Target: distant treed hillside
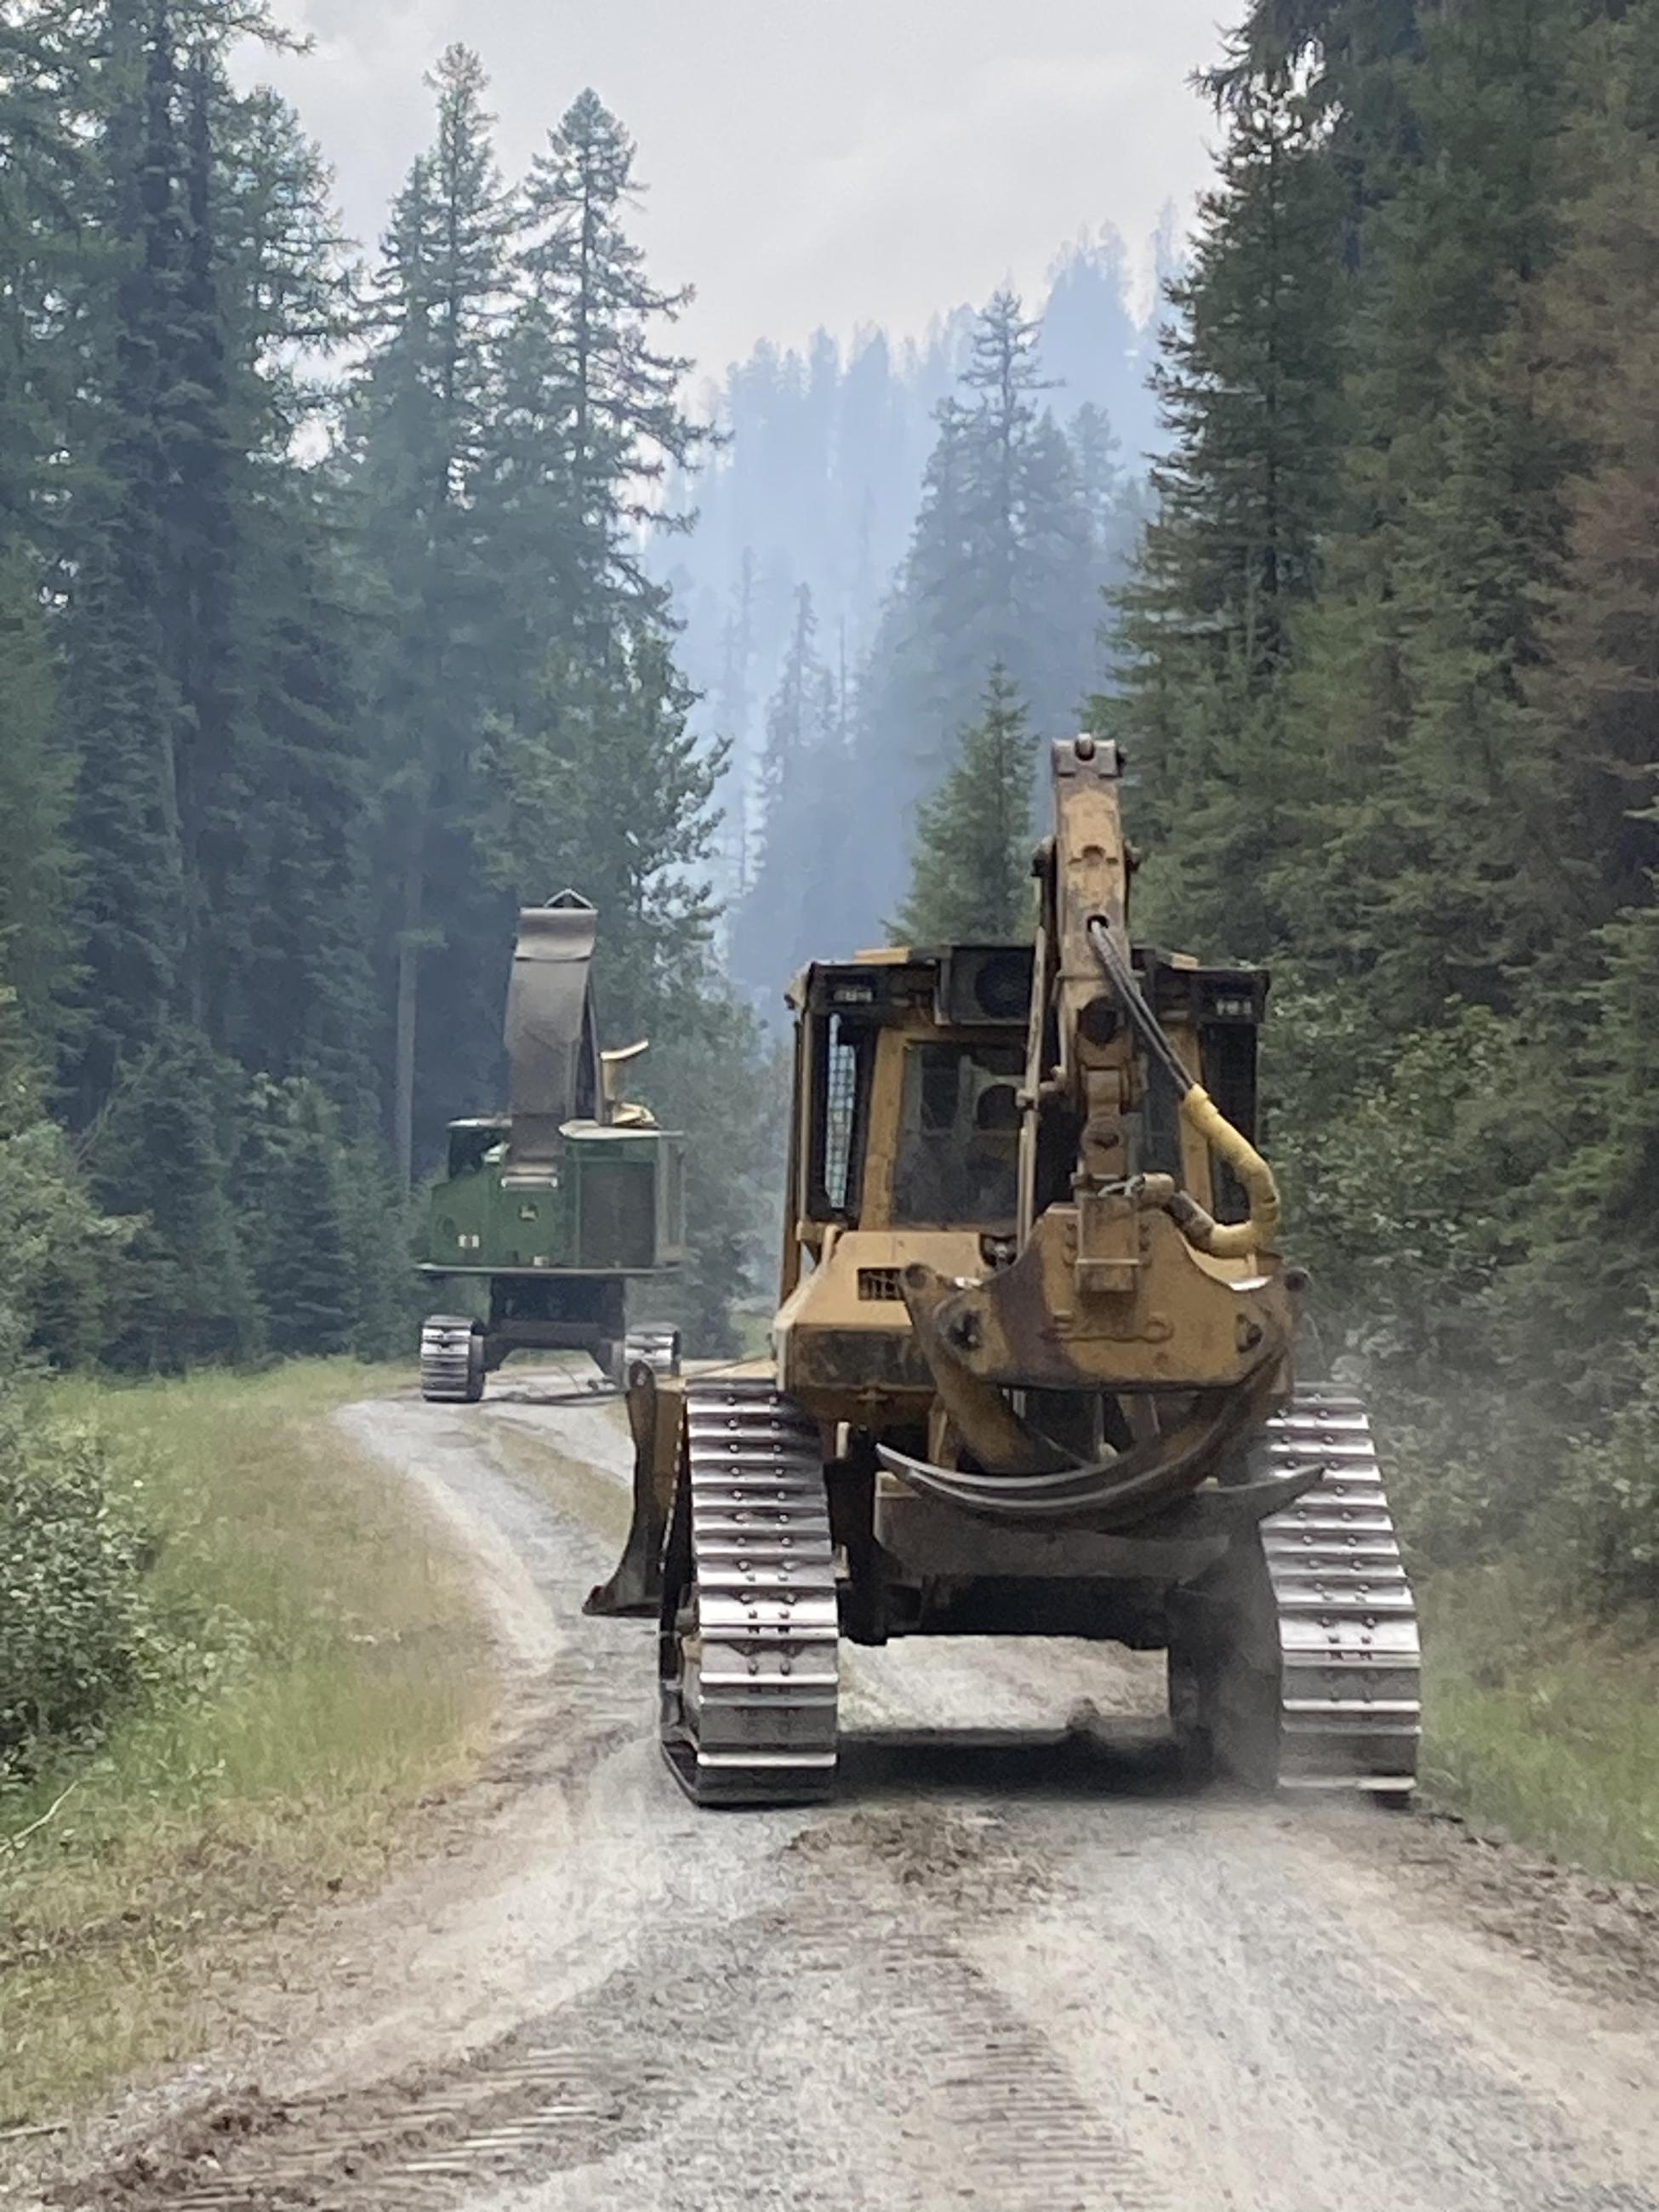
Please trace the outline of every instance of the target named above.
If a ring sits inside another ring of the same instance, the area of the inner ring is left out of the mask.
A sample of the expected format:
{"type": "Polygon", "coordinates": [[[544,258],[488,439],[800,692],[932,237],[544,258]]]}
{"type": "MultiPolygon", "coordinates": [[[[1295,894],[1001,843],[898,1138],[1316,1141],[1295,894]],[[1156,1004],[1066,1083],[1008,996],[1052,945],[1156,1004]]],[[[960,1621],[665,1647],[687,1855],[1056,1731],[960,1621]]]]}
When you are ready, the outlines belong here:
{"type": "MultiPolygon", "coordinates": [[[[822,332],[803,355],[763,344],[707,400],[723,441],[669,506],[696,509],[690,532],[656,538],[653,563],[673,590],[684,669],[702,695],[695,726],[732,742],[732,763],[723,787],[722,885],[734,902],[733,961],[744,984],[771,995],[794,948],[777,945],[775,902],[751,896],[766,860],[769,740],[774,784],[781,772],[777,714],[789,714],[791,655],[799,651],[803,589],[809,596],[815,684],[833,696],[832,717],[842,734],[889,713],[866,696],[872,663],[893,647],[891,605],[940,438],[939,414],[972,366],[976,315],[963,307],[939,319],[924,342],[896,344],[878,331],[864,333],[847,349],[822,332]]],[[[1121,496],[1161,435],[1147,384],[1159,310],[1138,318],[1124,246],[1109,226],[1057,258],[1030,346],[1043,404],[1073,436],[1080,476],[1094,477],[1096,495],[1121,496]]],[[[975,651],[944,710],[946,720],[898,743],[896,781],[881,744],[864,745],[859,766],[813,798],[862,823],[873,811],[886,824],[878,863],[868,852],[858,881],[815,918],[810,941],[821,945],[878,933],[883,914],[900,896],[908,810],[985,683],[990,656],[975,651]]],[[[1155,301],[1172,270],[1173,221],[1154,242],[1155,301]]]]}

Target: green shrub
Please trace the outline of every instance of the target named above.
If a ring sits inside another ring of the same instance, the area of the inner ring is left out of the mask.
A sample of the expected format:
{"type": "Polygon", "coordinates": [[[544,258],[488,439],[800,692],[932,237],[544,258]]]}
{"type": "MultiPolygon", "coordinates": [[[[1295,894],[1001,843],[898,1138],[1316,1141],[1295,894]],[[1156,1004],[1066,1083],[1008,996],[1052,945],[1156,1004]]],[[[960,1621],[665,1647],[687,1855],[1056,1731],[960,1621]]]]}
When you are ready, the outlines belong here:
{"type": "Polygon", "coordinates": [[[161,1639],[145,1589],[156,1546],[135,1504],[135,1484],[123,1479],[106,1443],[88,1425],[40,1418],[33,1397],[8,1389],[0,1397],[0,1769],[26,1767],[40,1740],[94,1734],[114,1705],[134,1691],[161,1656],[161,1639]]]}
{"type": "Polygon", "coordinates": [[[1604,1437],[1571,1448],[1565,1453],[1555,1493],[1540,1518],[1541,1546],[1554,1560],[1573,1601],[1603,1619],[1632,1608],[1659,1614],[1659,1375],[1650,1373],[1613,1419],[1604,1437]]]}

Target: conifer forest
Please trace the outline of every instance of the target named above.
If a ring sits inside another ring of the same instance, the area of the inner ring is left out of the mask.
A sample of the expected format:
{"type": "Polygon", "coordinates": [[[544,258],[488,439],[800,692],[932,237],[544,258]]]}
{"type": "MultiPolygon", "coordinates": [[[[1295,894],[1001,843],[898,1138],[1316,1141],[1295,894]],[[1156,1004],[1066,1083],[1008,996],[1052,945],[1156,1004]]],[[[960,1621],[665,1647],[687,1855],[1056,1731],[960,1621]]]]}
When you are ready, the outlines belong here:
{"type": "Polygon", "coordinates": [[[437,1166],[447,1121],[495,1106],[514,910],[572,884],[600,909],[597,996],[609,1044],[652,1039],[641,1089],[687,1139],[692,1256],[678,1316],[695,1352],[735,1350],[738,1308],[769,1306],[788,1100],[780,1059],[781,988],[803,961],[881,942],[1022,933],[1045,744],[1085,727],[1121,742],[1139,847],[1138,935],[1270,970],[1266,1131],[1332,1364],[1364,1380],[1391,1433],[1411,1539],[1434,1561],[1532,1547],[1576,1604],[1607,1611],[1659,1602],[1659,0],[1255,0],[1206,82],[1216,166],[1196,218],[1148,240],[1158,295],[1137,309],[1127,251],[1105,229],[1063,248],[1042,295],[940,304],[932,337],[763,347],[722,376],[684,356],[675,326],[698,270],[647,266],[635,218],[652,160],[595,91],[568,86],[526,174],[504,172],[479,59],[453,46],[432,66],[429,135],[371,244],[343,236],[323,156],[288,103],[232,77],[235,42],[282,35],[255,0],[7,0],[0,9],[0,1234],[6,1362],[149,1372],[315,1352],[410,1352],[410,1194],[437,1166]]]}

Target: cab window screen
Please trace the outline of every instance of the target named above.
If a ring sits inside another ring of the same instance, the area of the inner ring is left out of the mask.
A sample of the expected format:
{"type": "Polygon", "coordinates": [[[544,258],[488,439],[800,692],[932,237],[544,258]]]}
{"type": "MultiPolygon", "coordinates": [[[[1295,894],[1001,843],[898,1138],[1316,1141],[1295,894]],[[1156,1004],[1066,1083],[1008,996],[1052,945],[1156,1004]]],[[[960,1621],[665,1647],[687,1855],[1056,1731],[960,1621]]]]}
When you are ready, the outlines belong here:
{"type": "Polygon", "coordinates": [[[933,1042],[910,1046],[905,1055],[899,1142],[894,1176],[892,1218],[896,1225],[1012,1226],[1018,1212],[1018,1087],[1024,1069],[1024,1052],[1019,1047],[933,1042]]]}
{"type": "Polygon", "coordinates": [[[829,1023],[826,1053],[825,1121],[823,1188],[830,1209],[843,1212],[848,1206],[859,1083],[859,1055],[837,1017],[829,1023]]]}
{"type": "Polygon", "coordinates": [[[816,1025],[813,1042],[812,1105],[808,1164],[807,1207],[811,1218],[853,1219],[857,1215],[864,1153],[869,1079],[873,1060],[874,1032],[866,1024],[850,1025],[834,1014],[816,1025]]]}

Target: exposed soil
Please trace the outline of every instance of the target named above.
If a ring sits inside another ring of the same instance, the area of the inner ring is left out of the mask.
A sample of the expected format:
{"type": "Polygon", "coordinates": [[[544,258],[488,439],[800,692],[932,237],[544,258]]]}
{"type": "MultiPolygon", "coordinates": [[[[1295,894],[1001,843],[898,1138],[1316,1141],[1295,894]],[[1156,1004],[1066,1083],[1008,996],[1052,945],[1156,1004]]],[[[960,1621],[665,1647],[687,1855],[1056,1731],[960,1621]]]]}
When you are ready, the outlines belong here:
{"type": "Polygon", "coordinates": [[[696,2212],[1160,2208],[1319,2212],[1351,2203],[1436,2212],[1659,2212],[1659,1893],[1592,1882],[1433,1817],[1188,1792],[1163,1735],[1159,1668],[1075,1644],[934,1644],[846,1655],[846,1745],[839,1801],[810,1811],[700,1814],[680,1796],[653,1753],[649,1625],[585,1621],[580,1601],[613,1563],[628,1448],[618,1408],[556,1402],[514,1370],[482,1409],[384,1401],[342,1415],[354,1440],[386,1455],[475,1560],[489,1598],[510,1720],[485,1781],[435,1813],[435,1849],[388,1887],[241,1958],[218,2057],[51,2149],[11,2143],[15,2202],[86,2207],[293,2207],[696,2212]]]}

